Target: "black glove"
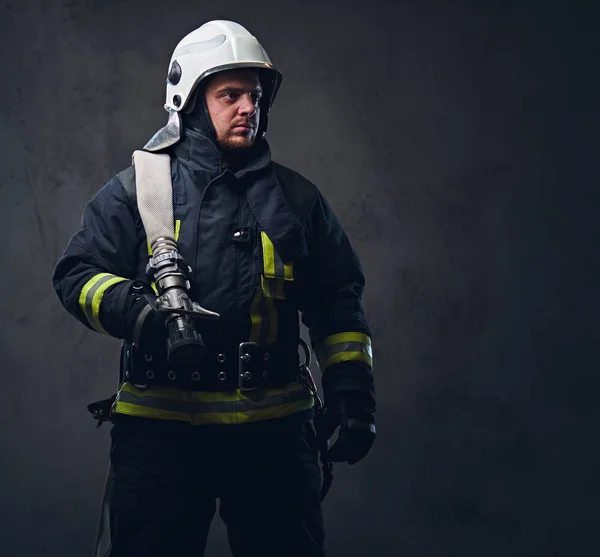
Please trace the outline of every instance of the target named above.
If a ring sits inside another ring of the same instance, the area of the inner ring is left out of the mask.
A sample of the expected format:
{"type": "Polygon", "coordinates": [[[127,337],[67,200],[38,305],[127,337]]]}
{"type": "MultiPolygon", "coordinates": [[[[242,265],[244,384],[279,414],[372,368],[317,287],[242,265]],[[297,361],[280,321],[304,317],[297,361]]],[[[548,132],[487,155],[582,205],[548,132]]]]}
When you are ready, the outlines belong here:
{"type": "Polygon", "coordinates": [[[154,354],[165,349],[167,337],[167,330],[165,326],[165,316],[157,311],[155,302],[156,298],[153,290],[146,284],[136,281],[132,286],[125,302],[125,322],[126,340],[134,344],[137,348],[145,353],[154,354]]]}
{"type": "Polygon", "coordinates": [[[371,448],[376,436],[373,397],[361,391],[347,391],[333,394],[326,398],[325,409],[322,415],[315,418],[315,425],[321,446],[325,444],[329,445],[329,440],[339,427],[339,433],[336,442],[331,446],[326,454],[326,458],[333,462],[348,462],[351,466],[364,458],[371,448]]]}

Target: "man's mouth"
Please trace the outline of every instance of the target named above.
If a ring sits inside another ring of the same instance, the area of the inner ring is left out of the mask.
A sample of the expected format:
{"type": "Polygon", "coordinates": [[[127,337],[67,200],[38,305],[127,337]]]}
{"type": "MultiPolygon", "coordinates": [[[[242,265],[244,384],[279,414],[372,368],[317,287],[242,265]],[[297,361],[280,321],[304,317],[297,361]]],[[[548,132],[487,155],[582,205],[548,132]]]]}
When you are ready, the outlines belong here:
{"type": "Polygon", "coordinates": [[[247,123],[240,123],[233,127],[234,130],[239,129],[248,131],[253,129],[255,127],[251,124],[247,123]]]}

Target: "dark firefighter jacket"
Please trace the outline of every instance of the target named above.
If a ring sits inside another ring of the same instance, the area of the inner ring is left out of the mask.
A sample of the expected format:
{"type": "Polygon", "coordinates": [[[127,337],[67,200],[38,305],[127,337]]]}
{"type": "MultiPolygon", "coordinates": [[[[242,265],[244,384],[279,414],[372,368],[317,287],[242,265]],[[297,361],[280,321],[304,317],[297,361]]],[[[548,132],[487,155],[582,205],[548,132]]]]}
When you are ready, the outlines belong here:
{"type": "MultiPolygon", "coordinates": [[[[372,359],[370,333],[361,304],[364,278],[359,261],[336,217],[317,187],[296,172],[271,161],[269,147],[264,139],[256,143],[253,157],[238,170],[223,169],[219,149],[203,135],[190,132],[170,151],[176,240],[181,254],[192,269],[190,297],[207,309],[220,313],[220,320],[199,323],[206,346],[231,354],[241,342],[250,341],[298,356],[299,313],[308,329],[322,374],[324,394],[355,389],[373,395],[372,359]]],[[[54,287],[65,308],[89,329],[124,339],[123,296],[134,280],[148,281],[145,271],[150,251],[135,200],[128,197],[122,182],[135,180],[133,166],[111,179],[84,208],[81,229],[73,236],[57,264],[53,278],[54,287]]],[[[234,388],[202,391],[159,385],[139,385],[140,381],[127,381],[123,374],[137,350],[125,340],[122,348],[121,382],[113,412],[139,416],[188,421],[193,424],[249,422],[279,417],[309,409],[313,400],[295,379],[247,393],[234,388]]]]}

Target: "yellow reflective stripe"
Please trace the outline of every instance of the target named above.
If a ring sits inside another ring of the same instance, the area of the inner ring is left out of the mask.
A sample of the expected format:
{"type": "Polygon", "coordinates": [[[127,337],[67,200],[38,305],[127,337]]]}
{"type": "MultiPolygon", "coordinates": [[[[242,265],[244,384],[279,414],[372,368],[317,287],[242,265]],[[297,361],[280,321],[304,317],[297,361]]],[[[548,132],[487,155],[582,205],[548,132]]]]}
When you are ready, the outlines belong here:
{"type": "Polygon", "coordinates": [[[284,279],[290,281],[294,281],[293,262],[288,262],[290,263],[284,263],[284,279]]]}
{"type": "Polygon", "coordinates": [[[88,307],[86,303],[87,296],[92,287],[100,280],[105,277],[110,276],[110,273],[101,273],[94,276],[89,280],[85,283],[80,293],[79,300],[79,305],[81,310],[92,327],[94,327],[93,320],[91,314],[88,310],[88,307]]]}
{"type": "Polygon", "coordinates": [[[371,345],[371,340],[369,336],[363,333],[357,332],[345,332],[328,336],[322,341],[325,346],[329,346],[340,343],[351,342],[361,342],[365,344],[370,347],[371,345]]]}
{"type": "Polygon", "coordinates": [[[262,318],[259,309],[260,302],[262,298],[259,292],[257,292],[252,302],[250,314],[251,322],[251,329],[249,337],[249,342],[258,342],[260,337],[262,321],[262,318]]]}
{"type": "Polygon", "coordinates": [[[314,401],[312,397],[305,400],[280,405],[262,409],[244,412],[238,412],[235,416],[227,415],[210,415],[195,414],[193,418],[193,425],[199,425],[211,423],[236,424],[246,423],[278,418],[290,415],[301,411],[308,410],[314,406],[314,401]],[[222,420],[229,418],[230,421],[222,420]]]}
{"type": "Polygon", "coordinates": [[[271,279],[264,277],[266,276],[261,275],[261,288],[265,297],[270,298],[279,299],[283,300],[285,297],[284,281],[279,279],[271,279]]]}
{"type": "Polygon", "coordinates": [[[315,348],[316,356],[320,367],[324,372],[330,365],[344,361],[360,361],[372,368],[372,355],[371,340],[369,336],[363,333],[357,332],[345,332],[328,336],[316,344],[315,348]]]}
{"type": "Polygon", "coordinates": [[[206,424],[233,424],[264,420],[283,416],[311,408],[314,403],[313,399],[298,382],[293,382],[282,388],[267,389],[243,393],[238,390],[230,392],[198,392],[186,391],[170,387],[153,387],[146,390],[142,390],[129,383],[123,383],[113,408],[114,412],[135,416],[160,419],[185,421],[195,425],[206,424]]]}
{"type": "Polygon", "coordinates": [[[264,272],[265,276],[270,277],[275,277],[275,252],[274,247],[271,241],[265,232],[261,230],[261,236],[263,251],[264,272]]]}
{"type": "Polygon", "coordinates": [[[110,273],[99,273],[86,282],[81,291],[79,299],[79,305],[83,313],[91,326],[98,332],[107,334],[100,321],[99,312],[102,299],[106,290],[111,286],[120,282],[128,280],[122,277],[118,277],[110,273]]]}
{"type": "Polygon", "coordinates": [[[324,369],[335,363],[339,363],[343,361],[357,361],[362,362],[372,368],[372,357],[367,354],[363,352],[349,352],[341,352],[333,355],[327,358],[324,365],[324,369]]]}
{"type": "Polygon", "coordinates": [[[120,282],[126,281],[127,279],[120,277],[115,277],[103,283],[97,290],[93,297],[92,302],[92,316],[96,325],[96,329],[104,334],[108,334],[101,325],[99,311],[100,313],[100,305],[104,294],[107,289],[111,286],[120,282]]]}
{"type": "Polygon", "coordinates": [[[116,413],[139,417],[149,418],[170,420],[191,421],[191,417],[189,414],[173,411],[161,410],[126,402],[116,401],[113,407],[113,412],[116,413]]]}
{"type": "Polygon", "coordinates": [[[173,387],[167,387],[157,386],[147,389],[140,389],[130,382],[123,382],[120,387],[120,391],[129,392],[139,397],[152,396],[159,396],[173,400],[183,401],[188,400],[187,391],[173,387]]]}
{"type": "Polygon", "coordinates": [[[283,417],[312,408],[314,404],[313,398],[305,400],[269,408],[248,412],[233,413],[227,414],[188,414],[172,411],[154,409],[130,403],[120,402],[116,402],[113,409],[114,413],[146,418],[183,421],[196,425],[221,424],[229,425],[254,422],[283,417]]]}
{"type": "Polygon", "coordinates": [[[131,393],[140,398],[151,397],[156,397],[178,402],[204,402],[211,403],[230,402],[234,392],[188,391],[174,387],[156,386],[146,389],[140,389],[130,382],[124,382],[119,391],[131,393]]]}
{"type": "MultiPolygon", "coordinates": [[[[181,221],[179,220],[175,220],[174,233],[174,237],[175,241],[177,241],[179,237],[181,221]]],[[[150,243],[148,239],[146,239],[147,251],[148,255],[151,256],[152,254],[152,249],[150,243]]]]}
{"type": "Polygon", "coordinates": [[[123,382],[120,387],[120,391],[131,393],[141,398],[148,397],[157,397],[180,402],[205,402],[209,403],[230,402],[237,397],[242,400],[252,400],[263,399],[270,396],[284,395],[304,389],[299,382],[292,382],[281,387],[251,391],[246,394],[238,389],[235,391],[191,391],[180,389],[175,387],[159,386],[155,386],[145,389],[138,388],[130,382],[123,382]]]}
{"type": "Polygon", "coordinates": [[[276,294],[275,298],[278,299],[285,299],[284,286],[284,281],[279,281],[279,279],[276,283],[276,294]]]}
{"type": "Polygon", "coordinates": [[[261,237],[263,252],[263,266],[264,276],[271,279],[280,279],[290,281],[294,280],[293,262],[284,263],[275,250],[272,242],[264,231],[261,231],[261,237]]]}
{"type": "Polygon", "coordinates": [[[251,328],[248,340],[262,345],[267,344],[272,344],[276,342],[278,333],[278,311],[273,299],[262,296],[260,292],[257,292],[252,302],[250,312],[251,328]]]}

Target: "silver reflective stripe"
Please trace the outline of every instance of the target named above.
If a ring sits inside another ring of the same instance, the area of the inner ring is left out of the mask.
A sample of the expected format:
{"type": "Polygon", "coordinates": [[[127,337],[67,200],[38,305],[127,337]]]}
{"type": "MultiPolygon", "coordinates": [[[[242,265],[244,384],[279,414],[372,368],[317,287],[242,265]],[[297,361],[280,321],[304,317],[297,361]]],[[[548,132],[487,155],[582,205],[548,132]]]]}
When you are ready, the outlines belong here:
{"type": "Polygon", "coordinates": [[[353,429],[359,429],[371,432],[371,433],[375,434],[376,432],[375,424],[371,423],[361,420],[353,419],[349,419],[347,424],[348,428],[353,429]]]}
{"type": "Polygon", "coordinates": [[[342,342],[334,344],[330,346],[325,346],[324,343],[320,343],[316,348],[316,354],[320,367],[324,366],[327,360],[334,355],[344,352],[361,352],[366,354],[372,358],[372,349],[370,345],[360,342],[353,341],[349,342],[342,342]]]}

